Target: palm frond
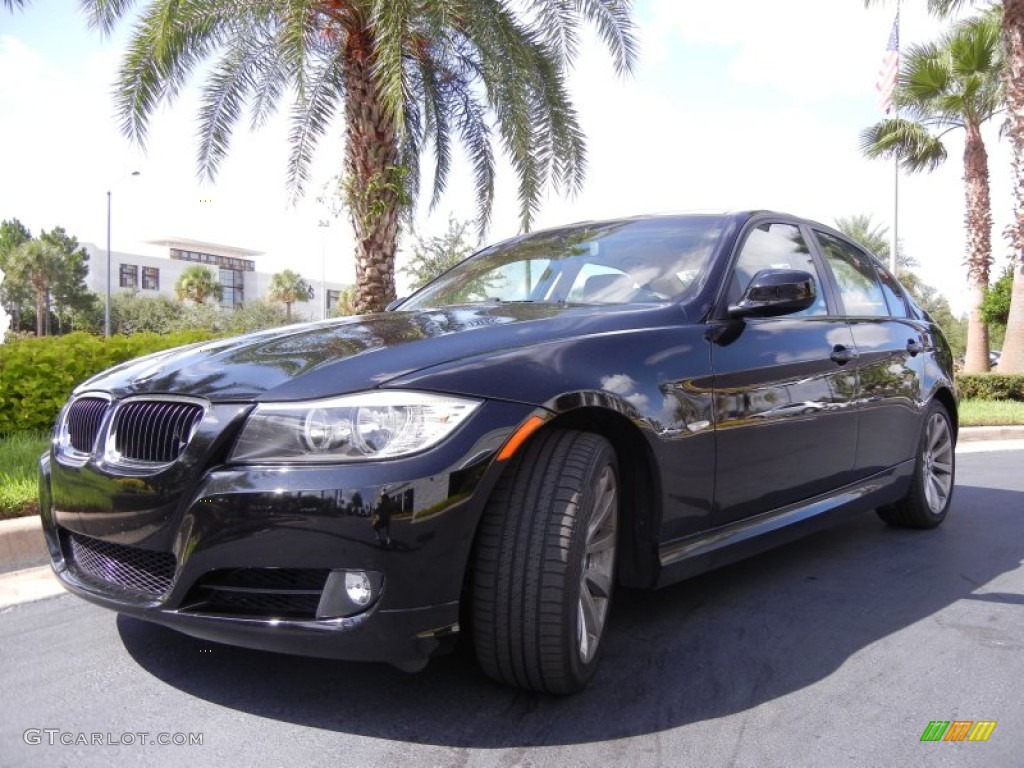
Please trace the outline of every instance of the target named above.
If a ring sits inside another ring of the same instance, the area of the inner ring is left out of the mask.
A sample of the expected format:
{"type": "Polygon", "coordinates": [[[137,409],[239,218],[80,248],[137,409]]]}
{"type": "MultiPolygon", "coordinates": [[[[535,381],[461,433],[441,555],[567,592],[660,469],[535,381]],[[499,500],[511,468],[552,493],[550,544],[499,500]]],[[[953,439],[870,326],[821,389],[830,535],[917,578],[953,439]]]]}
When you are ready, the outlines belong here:
{"type": "Polygon", "coordinates": [[[530,12],[535,14],[538,26],[544,34],[544,41],[562,62],[570,61],[578,54],[579,44],[579,25],[575,12],[579,4],[576,0],[531,0],[528,6],[530,12]]]}
{"type": "Polygon", "coordinates": [[[965,6],[974,4],[974,0],[927,0],[928,9],[934,15],[941,17],[946,17],[956,14],[965,6]]]}
{"type": "Polygon", "coordinates": [[[162,1],[151,4],[139,21],[121,66],[115,98],[124,134],[141,144],[145,141],[149,117],[162,100],[173,100],[198,63],[220,45],[225,26],[232,20],[220,14],[213,7],[195,0],[188,2],[162,1]]]}
{"type": "Polygon", "coordinates": [[[578,0],[577,5],[581,6],[584,17],[596,25],[600,36],[609,48],[616,70],[620,75],[632,72],[635,65],[638,49],[631,17],[632,0],[578,0]]]}
{"type": "Polygon", "coordinates": [[[375,62],[375,79],[384,108],[399,126],[405,124],[406,87],[403,59],[409,37],[408,32],[414,9],[414,0],[374,0],[370,23],[376,35],[375,62]]]}
{"type": "Polygon", "coordinates": [[[933,136],[921,123],[901,118],[896,118],[880,122],[862,131],[860,146],[862,153],[873,158],[897,158],[903,168],[909,172],[931,171],[938,167],[947,157],[947,152],[940,138],[933,136]]]}
{"type": "MultiPolygon", "coordinates": [[[[134,0],[80,0],[80,5],[85,13],[90,27],[98,30],[105,35],[110,34],[115,26],[128,12],[135,5],[134,0]]],[[[14,0],[19,5],[23,5],[23,0],[14,0]]],[[[11,0],[4,0],[9,8],[11,0]]]]}
{"type": "Polygon", "coordinates": [[[289,158],[287,180],[295,198],[300,195],[308,178],[308,169],[317,142],[323,135],[335,111],[342,92],[341,52],[334,57],[314,66],[306,77],[308,85],[303,98],[298,99],[292,110],[292,128],[289,136],[292,149],[289,158]]]}
{"type": "Polygon", "coordinates": [[[449,88],[456,74],[449,70],[439,71],[433,58],[427,57],[420,60],[420,75],[419,86],[421,90],[424,120],[423,125],[424,134],[431,136],[435,158],[434,181],[430,204],[431,210],[436,206],[446,186],[451,168],[452,155],[450,115],[450,106],[448,102],[449,88]]]}
{"type": "Polygon", "coordinates": [[[207,179],[213,179],[220,162],[226,155],[233,128],[244,110],[246,100],[255,89],[257,68],[267,55],[268,44],[253,35],[243,35],[235,38],[234,46],[212,70],[203,89],[199,115],[200,119],[198,161],[201,176],[207,179]]]}
{"type": "Polygon", "coordinates": [[[277,46],[272,43],[265,46],[260,57],[255,59],[254,63],[250,126],[252,130],[257,130],[265,125],[267,121],[276,111],[281,100],[285,87],[292,79],[283,61],[272,53],[277,46]]]}

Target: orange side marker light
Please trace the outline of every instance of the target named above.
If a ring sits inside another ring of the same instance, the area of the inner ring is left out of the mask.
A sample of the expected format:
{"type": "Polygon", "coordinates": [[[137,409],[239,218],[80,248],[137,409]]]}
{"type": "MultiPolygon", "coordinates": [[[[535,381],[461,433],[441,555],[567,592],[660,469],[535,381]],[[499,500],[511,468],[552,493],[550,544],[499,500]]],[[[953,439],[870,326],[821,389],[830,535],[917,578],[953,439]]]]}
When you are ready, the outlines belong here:
{"type": "Polygon", "coordinates": [[[497,457],[497,461],[504,461],[512,457],[526,439],[544,424],[544,419],[537,416],[532,416],[517,429],[504,445],[497,457]]]}

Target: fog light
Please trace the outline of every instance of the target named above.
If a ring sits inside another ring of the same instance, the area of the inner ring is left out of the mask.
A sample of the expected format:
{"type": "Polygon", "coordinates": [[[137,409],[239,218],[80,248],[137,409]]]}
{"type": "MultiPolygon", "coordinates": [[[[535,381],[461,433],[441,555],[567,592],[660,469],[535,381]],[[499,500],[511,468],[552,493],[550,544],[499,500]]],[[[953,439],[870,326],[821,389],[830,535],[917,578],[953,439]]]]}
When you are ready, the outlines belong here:
{"type": "Polygon", "coordinates": [[[373,599],[373,590],[371,582],[367,574],[362,571],[347,571],[345,575],[345,588],[348,598],[356,605],[360,607],[365,607],[373,599]]]}
{"type": "Polygon", "coordinates": [[[382,595],[384,584],[384,577],[381,572],[373,571],[339,569],[331,571],[323,590],[316,614],[318,619],[327,619],[352,616],[368,610],[382,595]]]}

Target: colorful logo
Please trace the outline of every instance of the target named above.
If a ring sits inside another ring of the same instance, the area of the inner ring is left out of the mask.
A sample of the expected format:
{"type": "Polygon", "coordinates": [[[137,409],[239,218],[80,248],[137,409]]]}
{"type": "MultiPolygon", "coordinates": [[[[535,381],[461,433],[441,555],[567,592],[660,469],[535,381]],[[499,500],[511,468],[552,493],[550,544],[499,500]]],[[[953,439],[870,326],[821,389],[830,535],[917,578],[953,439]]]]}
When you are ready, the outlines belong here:
{"type": "Polygon", "coordinates": [[[997,721],[930,721],[919,741],[952,741],[956,742],[969,741],[987,741],[997,725],[997,721]]]}

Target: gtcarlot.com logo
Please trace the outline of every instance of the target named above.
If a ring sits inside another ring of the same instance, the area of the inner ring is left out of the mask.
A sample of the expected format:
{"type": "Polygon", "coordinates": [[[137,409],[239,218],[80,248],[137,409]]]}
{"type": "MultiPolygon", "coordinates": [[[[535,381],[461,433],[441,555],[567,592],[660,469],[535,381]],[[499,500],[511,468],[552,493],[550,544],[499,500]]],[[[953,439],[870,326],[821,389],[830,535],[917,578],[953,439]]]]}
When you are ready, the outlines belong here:
{"type": "Polygon", "coordinates": [[[23,738],[26,745],[101,746],[203,746],[203,733],[131,732],[114,733],[110,732],[79,732],[65,731],[55,728],[31,728],[24,731],[23,738]]]}
{"type": "Polygon", "coordinates": [[[930,721],[919,741],[927,742],[944,741],[955,742],[972,741],[987,741],[997,725],[997,721],[930,721]]]}

